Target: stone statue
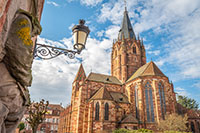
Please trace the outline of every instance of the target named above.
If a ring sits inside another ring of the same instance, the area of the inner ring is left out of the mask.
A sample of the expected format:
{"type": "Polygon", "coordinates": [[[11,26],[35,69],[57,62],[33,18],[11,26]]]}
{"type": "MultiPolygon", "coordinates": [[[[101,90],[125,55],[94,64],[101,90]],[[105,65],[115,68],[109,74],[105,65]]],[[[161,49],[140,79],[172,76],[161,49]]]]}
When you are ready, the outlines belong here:
{"type": "Polygon", "coordinates": [[[28,105],[29,95],[27,87],[31,86],[32,78],[31,70],[33,59],[33,42],[31,38],[41,33],[41,27],[36,17],[27,12],[22,10],[18,10],[14,18],[10,28],[5,46],[4,51],[5,54],[3,60],[0,60],[0,133],[13,133],[17,127],[22,118],[27,105],[28,105]]]}

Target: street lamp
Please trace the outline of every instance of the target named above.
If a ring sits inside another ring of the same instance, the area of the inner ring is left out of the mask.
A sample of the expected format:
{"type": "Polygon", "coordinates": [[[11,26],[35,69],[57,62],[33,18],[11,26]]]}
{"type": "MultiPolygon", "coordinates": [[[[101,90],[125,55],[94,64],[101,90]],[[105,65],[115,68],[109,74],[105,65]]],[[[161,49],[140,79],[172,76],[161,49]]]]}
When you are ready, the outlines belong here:
{"type": "Polygon", "coordinates": [[[63,54],[67,56],[71,59],[73,59],[75,56],[75,54],[80,54],[83,49],[85,49],[86,42],[88,35],[90,32],[89,28],[88,27],[83,24],[85,24],[85,20],[79,20],[79,24],[74,26],[72,29],[73,34],[74,38],[74,49],[76,50],[71,50],[60,48],[55,47],[47,45],[41,44],[39,44],[36,42],[34,50],[34,58],[37,57],[38,57],[45,60],[51,59],[63,54]]]}

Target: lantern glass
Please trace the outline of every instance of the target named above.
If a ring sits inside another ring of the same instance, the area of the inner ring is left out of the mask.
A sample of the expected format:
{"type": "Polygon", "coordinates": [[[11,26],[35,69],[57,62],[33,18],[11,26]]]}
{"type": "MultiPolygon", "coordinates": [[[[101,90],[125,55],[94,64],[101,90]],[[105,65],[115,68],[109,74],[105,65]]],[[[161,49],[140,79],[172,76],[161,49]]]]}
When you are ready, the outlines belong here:
{"type": "Polygon", "coordinates": [[[75,25],[72,29],[74,38],[74,50],[75,48],[78,52],[79,50],[79,53],[85,48],[86,40],[89,33],[90,32],[88,27],[84,26],[85,21],[84,20],[80,20],[79,23],[79,25],[75,25]]]}
{"type": "Polygon", "coordinates": [[[78,43],[81,44],[85,45],[86,37],[87,36],[86,32],[80,31],[78,31],[78,43]]]}

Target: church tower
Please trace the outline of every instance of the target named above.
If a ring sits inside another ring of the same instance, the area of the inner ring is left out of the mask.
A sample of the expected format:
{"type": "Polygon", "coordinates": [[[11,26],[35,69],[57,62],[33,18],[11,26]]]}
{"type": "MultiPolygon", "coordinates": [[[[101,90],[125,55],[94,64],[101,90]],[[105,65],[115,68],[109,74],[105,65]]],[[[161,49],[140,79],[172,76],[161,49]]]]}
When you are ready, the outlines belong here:
{"type": "Polygon", "coordinates": [[[145,64],[146,64],[146,59],[145,50],[142,39],[140,39],[139,34],[137,38],[136,37],[131,24],[126,7],[125,8],[124,15],[120,30],[119,31],[118,38],[116,42],[113,42],[112,52],[111,57],[111,75],[116,77],[123,83],[125,83],[138,68],[145,64]]]}

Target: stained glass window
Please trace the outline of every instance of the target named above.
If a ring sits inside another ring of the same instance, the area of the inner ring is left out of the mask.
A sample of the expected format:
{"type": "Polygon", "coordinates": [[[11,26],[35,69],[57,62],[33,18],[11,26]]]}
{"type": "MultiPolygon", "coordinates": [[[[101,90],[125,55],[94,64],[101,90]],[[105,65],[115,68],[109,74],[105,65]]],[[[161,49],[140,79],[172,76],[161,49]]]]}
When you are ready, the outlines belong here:
{"type": "Polygon", "coordinates": [[[164,115],[166,112],[166,105],[165,100],[164,87],[162,83],[160,81],[158,87],[159,85],[159,93],[160,99],[161,109],[162,117],[164,120],[164,115]]]}
{"type": "Polygon", "coordinates": [[[105,105],[105,120],[109,120],[109,106],[107,102],[105,105]]]}
{"type": "Polygon", "coordinates": [[[99,120],[99,103],[97,101],[95,109],[95,120],[99,120]]]}
{"type": "Polygon", "coordinates": [[[145,86],[145,92],[146,106],[147,120],[149,122],[154,122],[154,110],[153,101],[152,88],[149,82],[147,82],[145,86]]]}

